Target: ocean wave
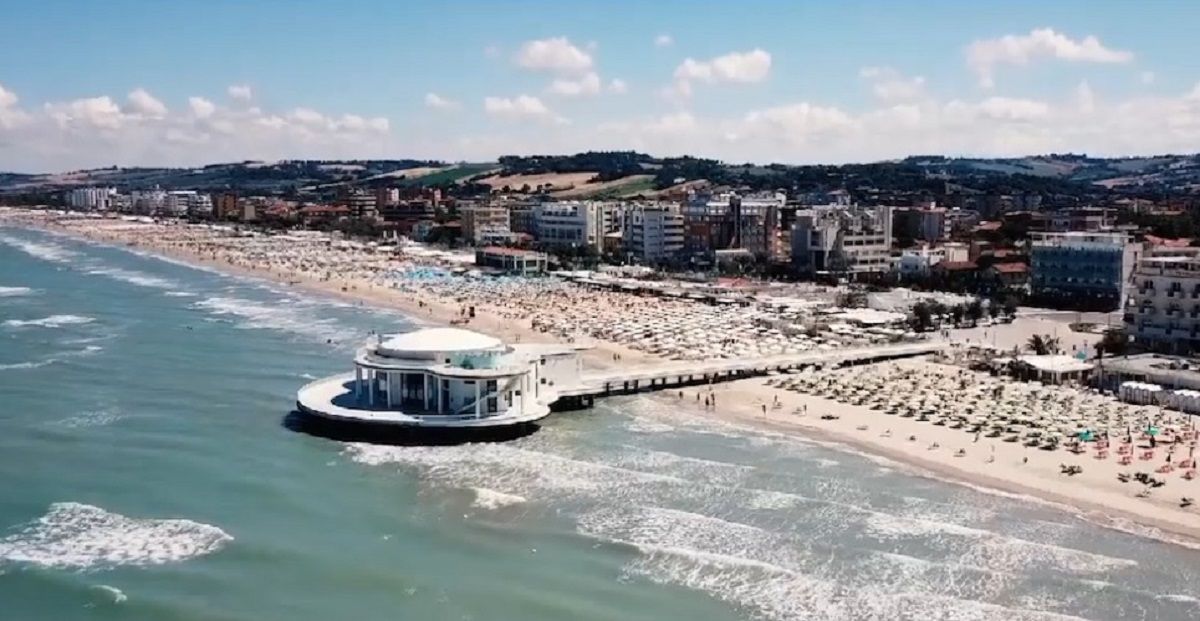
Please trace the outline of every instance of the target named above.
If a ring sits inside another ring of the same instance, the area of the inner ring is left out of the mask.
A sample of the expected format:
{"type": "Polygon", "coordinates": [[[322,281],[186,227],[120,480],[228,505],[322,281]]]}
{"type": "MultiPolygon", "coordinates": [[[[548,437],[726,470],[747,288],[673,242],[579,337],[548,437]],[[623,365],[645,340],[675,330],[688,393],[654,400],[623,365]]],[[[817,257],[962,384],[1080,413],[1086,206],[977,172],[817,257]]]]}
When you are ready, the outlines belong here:
{"type": "Polygon", "coordinates": [[[508,506],[525,503],[527,499],[521,496],[497,491],[486,488],[473,488],[476,497],[471,505],[482,509],[493,510],[508,506]]]}
{"type": "Polygon", "coordinates": [[[53,358],[39,361],[30,361],[18,363],[0,364],[0,370],[20,370],[40,368],[58,362],[58,360],[53,358]]]}
{"type": "Polygon", "coordinates": [[[163,294],[168,297],[195,297],[198,295],[192,292],[182,291],[168,291],[163,294]]]}
{"type": "Polygon", "coordinates": [[[0,234],[0,242],[15,248],[33,257],[43,260],[58,263],[68,263],[79,255],[62,246],[51,243],[38,242],[8,235],[0,234]]]}
{"type": "Polygon", "coordinates": [[[1010,578],[988,569],[962,567],[895,554],[875,552],[850,564],[833,556],[818,543],[809,548],[772,530],[700,514],[658,507],[611,507],[583,515],[578,522],[581,535],[634,548],[638,554],[625,569],[656,582],[697,589],[773,620],[811,618],[839,620],[871,619],[1074,619],[1065,615],[994,604],[981,599],[1010,578]]]}
{"type": "Polygon", "coordinates": [[[114,604],[119,604],[124,602],[128,599],[124,592],[121,589],[108,585],[101,584],[94,587],[96,590],[103,591],[111,597],[114,604]]]}
{"type": "Polygon", "coordinates": [[[318,340],[340,342],[347,338],[348,331],[340,327],[334,319],[320,319],[298,308],[286,306],[279,302],[259,302],[233,297],[210,297],[192,304],[193,308],[206,311],[219,316],[238,316],[244,321],[238,322],[238,327],[250,329],[266,329],[286,332],[318,340]]]}
{"type": "Polygon", "coordinates": [[[28,287],[20,287],[0,286],[0,298],[25,296],[30,294],[34,291],[28,287]]]}
{"type": "Polygon", "coordinates": [[[66,428],[85,428],[102,426],[106,426],[124,418],[124,415],[118,411],[112,410],[97,410],[93,411],[86,411],[64,419],[58,420],[54,425],[66,428]]]}
{"type": "Polygon", "coordinates": [[[167,279],[132,270],[106,266],[88,269],[86,273],[93,275],[102,275],[120,281],[142,287],[164,289],[173,289],[179,285],[167,279]]]}
{"type": "Polygon", "coordinates": [[[95,320],[90,317],[66,314],[60,314],[38,319],[24,320],[9,319],[5,321],[4,325],[10,327],[32,327],[55,328],[72,325],[79,325],[91,323],[95,320]]]}
{"type": "Polygon", "coordinates": [[[185,519],[145,519],[131,518],[90,505],[72,502],[53,503],[46,514],[23,527],[19,531],[0,540],[0,560],[58,568],[81,569],[104,568],[129,565],[142,566],[178,562],[217,551],[234,538],[217,527],[185,519]]]}

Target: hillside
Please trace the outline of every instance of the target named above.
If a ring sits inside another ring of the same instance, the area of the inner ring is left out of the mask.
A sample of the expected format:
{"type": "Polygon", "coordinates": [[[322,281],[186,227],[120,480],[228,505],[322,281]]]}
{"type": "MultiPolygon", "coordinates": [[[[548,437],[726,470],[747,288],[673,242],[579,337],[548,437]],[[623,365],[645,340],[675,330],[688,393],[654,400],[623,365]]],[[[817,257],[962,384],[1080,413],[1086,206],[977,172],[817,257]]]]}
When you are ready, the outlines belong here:
{"type": "Polygon", "coordinates": [[[1168,155],[1140,158],[1097,158],[1074,154],[1055,154],[1002,159],[913,156],[900,161],[839,165],[736,164],[689,156],[661,158],[635,152],[619,151],[565,155],[503,156],[493,163],[450,163],[417,160],[297,161],[223,163],[194,168],[110,168],[39,175],[0,174],[0,192],[15,193],[50,191],[90,185],[108,185],[123,190],[151,188],[213,190],[234,189],[245,192],[294,196],[326,196],[347,185],[370,187],[385,185],[440,187],[453,194],[479,194],[491,192],[542,193],[565,198],[618,198],[664,195],[676,188],[704,185],[804,193],[845,189],[862,198],[885,198],[890,194],[926,194],[934,196],[949,192],[1010,194],[1033,193],[1083,200],[1111,194],[1152,198],[1200,192],[1200,155],[1168,155]]]}

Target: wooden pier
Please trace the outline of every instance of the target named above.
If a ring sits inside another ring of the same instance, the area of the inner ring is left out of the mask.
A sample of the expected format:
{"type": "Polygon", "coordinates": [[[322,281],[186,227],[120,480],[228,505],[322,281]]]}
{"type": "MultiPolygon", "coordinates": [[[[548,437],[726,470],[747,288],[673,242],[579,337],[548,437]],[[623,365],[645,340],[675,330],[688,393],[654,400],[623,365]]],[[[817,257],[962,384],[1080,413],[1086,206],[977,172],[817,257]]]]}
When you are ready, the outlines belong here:
{"type": "Polygon", "coordinates": [[[584,374],[576,386],[558,388],[560,399],[555,404],[555,409],[576,409],[592,407],[594,398],[654,391],[723,382],[810,367],[842,366],[873,363],[885,360],[917,356],[938,352],[948,347],[947,343],[911,343],[907,344],[850,349],[815,351],[774,356],[727,360],[701,361],[675,361],[649,366],[633,366],[623,369],[584,374]]]}

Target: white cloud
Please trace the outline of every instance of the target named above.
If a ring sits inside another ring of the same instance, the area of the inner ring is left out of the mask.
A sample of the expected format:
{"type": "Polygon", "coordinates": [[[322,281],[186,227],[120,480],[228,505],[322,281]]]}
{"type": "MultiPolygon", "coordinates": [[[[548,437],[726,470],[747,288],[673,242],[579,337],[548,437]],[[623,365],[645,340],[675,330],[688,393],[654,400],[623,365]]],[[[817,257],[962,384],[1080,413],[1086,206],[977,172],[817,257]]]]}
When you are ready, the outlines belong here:
{"type": "Polygon", "coordinates": [[[860,70],[860,77],[870,82],[872,87],[872,94],[883,103],[909,101],[920,98],[924,95],[925,79],[921,76],[907,77],[891,67],[866,67],[860,70]]]}
{"type": "Polygon", "coordinates": [[[1006,35],[999,38],[973,41],[967,48],[967,64],[976,74],[981,85],[990,89],[994,84],[994,67],[1002,64],[1025,65],[1038,58],[1051,58],[1075,62],[1108,63],[1126,63],[1132,61],[1133,55],[1130,51],[1117,50],[1106,47],[1094,36],[1088,36],[1080,40],[1075,40],[1050,28],[1039,28],[1025,35],[1006,35]]]}
{"type": "Polygon", "coordinates": [[[691,83],[695,81],[712,84],[723,83],[753,83],[765,80],[769,73],[773,57],[767,52],[758,48],[744,52],[734,52],[704,61],[698,61],[690,57],[685,59],[676,69],[674,73],[676,94],[686,97],[692,93],[691,83]]]}
{"type": "Polygon", "coordinates": [[[1075,95],[1077,104],[1080,112],[1084,114],[1090,114],[1096,110],[1096,100],[1094,92],[1087,81],[1082,81],[1076,88],[1075,95]]]}
{"type": "Polygon", "coordinates": [[[484,110],[488,115],[509,120],[527,120],[531,119],[548,120],[554,120],[555,118],[551,110],[537,97],[522,94],[513,98],[497,97],[489,96],[484,98],[484,110]]]}
{"type": "Polygon", "coordinates": [[[101,96],[75,100],[70,102],[46,104],[44,109],[48,116],[54,120],[59,127],[64,129],[75,128],[116,129],[120,127],[125,117],[118,106],[109,96],[101,96]]]}
{"type": "Polygon", "coordinates": [[[1156,74],[1152,71],[1144,71],[1140,73],[1139,78],[1140,82],[1145,85],[1149,85],[1154,83],[1156,78],[1156,74]]]}
{"type": "Polygon", "coordinates": [[[561,78],[555,79],[547,89],[547,93],[567,97],[580,97],[593,96],[599,94],[601,90],[601,82],[599,76],[594,72],[590,72],[577,79],[561,78]]]}
{"type": "Polygon", "coordinates": [[[609,91],[615,94],[625,94],[628,90],[628,85],[623,79],[615,78],[610,81],[608,88],[609,91]]]}
{"type": "Polygon", "coordinates": [[[569,74],[579,74],[592,70],[593,60],[590,54],[572,44],[565,36],[545,39],[528,41],[522,44],[515,58],[517,64],[526,69],[537,71],[546,71],[569,74]]]}
{"type": "Polygon", "coordinates": [[[438,110],[456,110],[462,106],[458,101],[443,97],[433,92],[428,92],[424,98],[424,103],[427,108],[438,110]]]}
{"type": "Polygon", "coordinates": [[[189,98],[189,107],[193,116],[199,119],[205,119],[209,117],[214,113],[216,106],[210,101],[202,97],[194,96],[189,98]]]}
{"type": "Polygon", "coordinates": [[[138,88],[128,94],[129,113],[149,118],[161,118],[166,116],[168,112],[167,107],[161,101],[154,97],[144,89],[138,88]]]}
{"type": "Polygon", "coordinates": [[[998,97],[989,97],[978,104],[978,110],[985,116],[997,120],[1026,121],[1044,118],[1048,115],[1050,108],[1046,103],[1029,99],[998,97]]]}
{"type": "Polygon", "coordinates": [[[674,42],[672,36],[668,34],[664,33],[657,35],[654,39],[654,45],[657,47],[667,47],[671,46],[674,42]]]}
{"type": "Polygon", "coordinates": [[[16,96],[0,86],[0,169],[48,171],[111,165],[188,165],[246,159],[346,158],[385,157],[396,151],[390,140],[391,127],[387,118],[351,114],[332,115],[313,110],[284,114],[265,112],[256,107],[221,107],[200,96],[189,98],[188,106],[175,110],[160,109],[147,97],[131,94],[122,106],[109,95],[46,103],[34,110],[22,109],[16,96]]]}
{"type": "Polygon", "coordinates": [[[13,106],[18,102],[18,98],[16,94],[8,90],[0,83],[0,108],[5,108],[13,106]]]}
{"type": "Polygon", "coordinates": [[[227,89],[228,96],[232,99],[245,102],[253,99],[253,92],[251,86],[247,85],[230,85],[227,89]]]}
{"type": "Polygon", "coordinates": [[[0,84],[0,129],[11,129],[24,123],[28,118],[28,114],[16,106],[19,100],[17,95],[0,84]]]}

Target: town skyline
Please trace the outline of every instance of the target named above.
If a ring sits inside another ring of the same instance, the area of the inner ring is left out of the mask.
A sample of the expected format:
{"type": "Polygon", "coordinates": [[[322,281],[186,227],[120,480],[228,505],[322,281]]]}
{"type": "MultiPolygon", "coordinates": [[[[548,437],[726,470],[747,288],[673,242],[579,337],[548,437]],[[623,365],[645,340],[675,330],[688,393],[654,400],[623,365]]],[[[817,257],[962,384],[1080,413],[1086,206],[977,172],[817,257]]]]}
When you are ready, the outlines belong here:
{"type": "Polygon", "coordinates": [[[533,11],[504,10],[484,3],[460,2],[448,10],[420,2],[395,6],[363,0],[338,8],[181,2],[164,7],[138,2],[117,2],[126,11],[59,3],[6,6],[12,51],[0,60],[0,171],[47,172],[109,166],[188,166],[242,160],[415,158],[448,161],[490,161],[503,154],[559,154],[598,150],[635,150],[661,156],[692,155],[730,161],[791,164],[875,162],[922,154],[999,158],[1068,151],[1107,157],[1193,152],[1200,141],[1200,76],[1185,60],[1193,55],[1185,24],[1195,23],[1197,7],[1163,2],[1130,6],[1065,2],[1049,7],[928,3],[903,9],[880,3],[739,7],[708,4],[696,11],[670,2],[640,9],[636,20],[619,19],[609,5],[526,3],[533,11]],[[370,37],[368,24],[395,24],[403,36],[370,37]],[[181,39],[173,26],[183,22],[212,36],[181,39]]]}

